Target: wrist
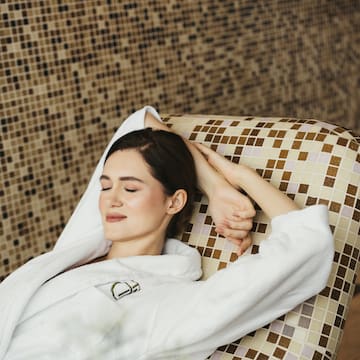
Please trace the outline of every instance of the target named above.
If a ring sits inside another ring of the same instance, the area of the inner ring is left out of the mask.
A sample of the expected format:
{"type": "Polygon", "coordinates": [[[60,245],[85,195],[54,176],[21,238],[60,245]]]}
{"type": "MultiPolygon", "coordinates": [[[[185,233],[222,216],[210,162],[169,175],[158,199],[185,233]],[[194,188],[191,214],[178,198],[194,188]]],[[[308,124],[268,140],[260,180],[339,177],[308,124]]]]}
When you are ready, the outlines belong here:
{"type": "Polygon", "coordinates": [[[218,187],[223,185],[226,181],[221,174],[216,171],[205,159],[201,159],[201,163],[198,162],[196,165],[197,170],[198,184],[201,191],[209,198],[211,195],[218,187]]]}
{"type": "Polygon", "coordinates": [[[234,174],[232,185],[235,187],[243,189],[246,191],[247,188],[250,181],[251,182],[256,181],[256,180],[259,176],[257,172],[252,168],[248,166],[243,164],[239,164],[234,174]]]}
{"type": "Polygon", "coordinates": [[[199,189],[208,197],[213,192],[217,185],[220,180],[221,176],[208,162],[195,146],[187,139],[185,137],[184,140],[193,156],[194,161],[196,169],[197,178],[198,184],[199,189]]]}
{"type": "Polygon", "coordinates": [[[227,168],[223,175],[224,175],[224,180],[231,184],[233,187],[238,189],[243,188],[244,184],[246,184],[249,178],[249,177],[253,176],[253,169],[245,165],[241,164],[231,164],[231,166],[227,168]]]}

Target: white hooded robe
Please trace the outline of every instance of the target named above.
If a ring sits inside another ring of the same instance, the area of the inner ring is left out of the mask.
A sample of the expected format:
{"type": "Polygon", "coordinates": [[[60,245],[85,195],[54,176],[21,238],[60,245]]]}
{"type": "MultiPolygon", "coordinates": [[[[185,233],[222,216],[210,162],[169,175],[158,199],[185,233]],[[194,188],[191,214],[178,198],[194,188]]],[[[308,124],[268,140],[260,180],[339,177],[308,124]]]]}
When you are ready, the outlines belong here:
{"type": "Polygon", "coordinates": [[[201,258],[196,250],[175,239],[167,239],[162,256],[137,256],[115,259],[84,265],[91,260],[105,254],[110,244],[104,239],[100,215],[97,207],[100,188],[99,182],[105,155],[113,142],[127,132],[143,128],[146,110],[160,119],[156,111],[147,106],[133,114],[125,121],[112,138],[91,179],[87,189],[52,251],[30,261],[15,271],[0,284],[0,359],[12,360],[79,359],[133,360],[184,359],[198,360],[205,359],[220,346],[231,342],[269,323],[320,291],[325,287],[330,271],[334,252],[332,236],[328,223],[327,207],[320,205],[313,206],[276,217],[272,221],[272,234],[259,245],[258,255],[245,254],[206,280],[195,281],[201,277],[201,258]],[[133,291],[117,299],[112,295],[117,286],[131,287],[135,283],[133,291]]]}

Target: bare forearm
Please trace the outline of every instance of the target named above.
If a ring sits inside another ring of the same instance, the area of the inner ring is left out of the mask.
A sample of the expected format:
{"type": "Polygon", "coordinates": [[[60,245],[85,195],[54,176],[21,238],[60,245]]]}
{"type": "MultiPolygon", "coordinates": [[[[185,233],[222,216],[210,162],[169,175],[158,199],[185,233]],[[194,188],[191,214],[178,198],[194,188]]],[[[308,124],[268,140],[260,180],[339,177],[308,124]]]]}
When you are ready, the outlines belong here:
{"type": "Polygon", "coordinates": [[[249,167],[243,165],[239,165],[235,168],[234,175],[234,182],[246,192],[262,209],[270,218],[287,213],[294,210],[298,210],[299,208],[295,203],[282,192],[260,176],[257,172],[249,167]]]}

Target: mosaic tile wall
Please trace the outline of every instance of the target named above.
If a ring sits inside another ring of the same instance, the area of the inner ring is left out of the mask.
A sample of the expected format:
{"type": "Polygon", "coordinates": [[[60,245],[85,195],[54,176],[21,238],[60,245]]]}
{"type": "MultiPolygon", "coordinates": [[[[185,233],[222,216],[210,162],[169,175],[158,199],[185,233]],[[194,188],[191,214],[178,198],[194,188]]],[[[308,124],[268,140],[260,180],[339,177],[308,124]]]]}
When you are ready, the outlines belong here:
{"type": "Polygon", "coordinates": [[[1,125],[0,162],[0,199],[1,205],[0,242],[0,274],[1,278],[33,256],[49,250],[69,217],[104,146],[114,130],[129,113],[147,103],[156,106],[161,112],[312,117],[337,123],[358,130],[359,102],[359,41],[360,5],[358,1],[214,1],[110,1],[86,1],[0,0],[0,117],[1,125]]]}

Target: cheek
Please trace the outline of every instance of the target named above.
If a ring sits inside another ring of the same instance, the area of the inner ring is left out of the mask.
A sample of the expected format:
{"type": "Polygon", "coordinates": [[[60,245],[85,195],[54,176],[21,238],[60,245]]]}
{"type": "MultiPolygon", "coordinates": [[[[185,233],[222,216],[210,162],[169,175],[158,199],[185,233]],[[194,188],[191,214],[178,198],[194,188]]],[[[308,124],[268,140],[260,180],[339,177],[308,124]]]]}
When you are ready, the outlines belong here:
{"type": "Polygon", "coordinates": [[[167,212],[167,198],[163,192],[162,191],[155,194],[154,194],[150,197],[148,202],[148,206],[151,212],[153,211],[159,213],[157,214],[162,216],[166,214],[167,212]]]}
{"type": "Polygon", "coordinates": [[[160,209],[165,211],[165,200],[164,195],[161,191],[161,193],[154,191],[148,193],[141,197],[129,200],[128,205],[133,208],[135,208],[141,211],[147,212],[151,214],[156,209],[160,209]]]}
{"type": "Polygon", "coordinates": [[[104,195],[102,194],[100,194],[98,202],[98,206],[101,214],[103,214],[105,212],[106,206],[106,200],[104,195]]]}

